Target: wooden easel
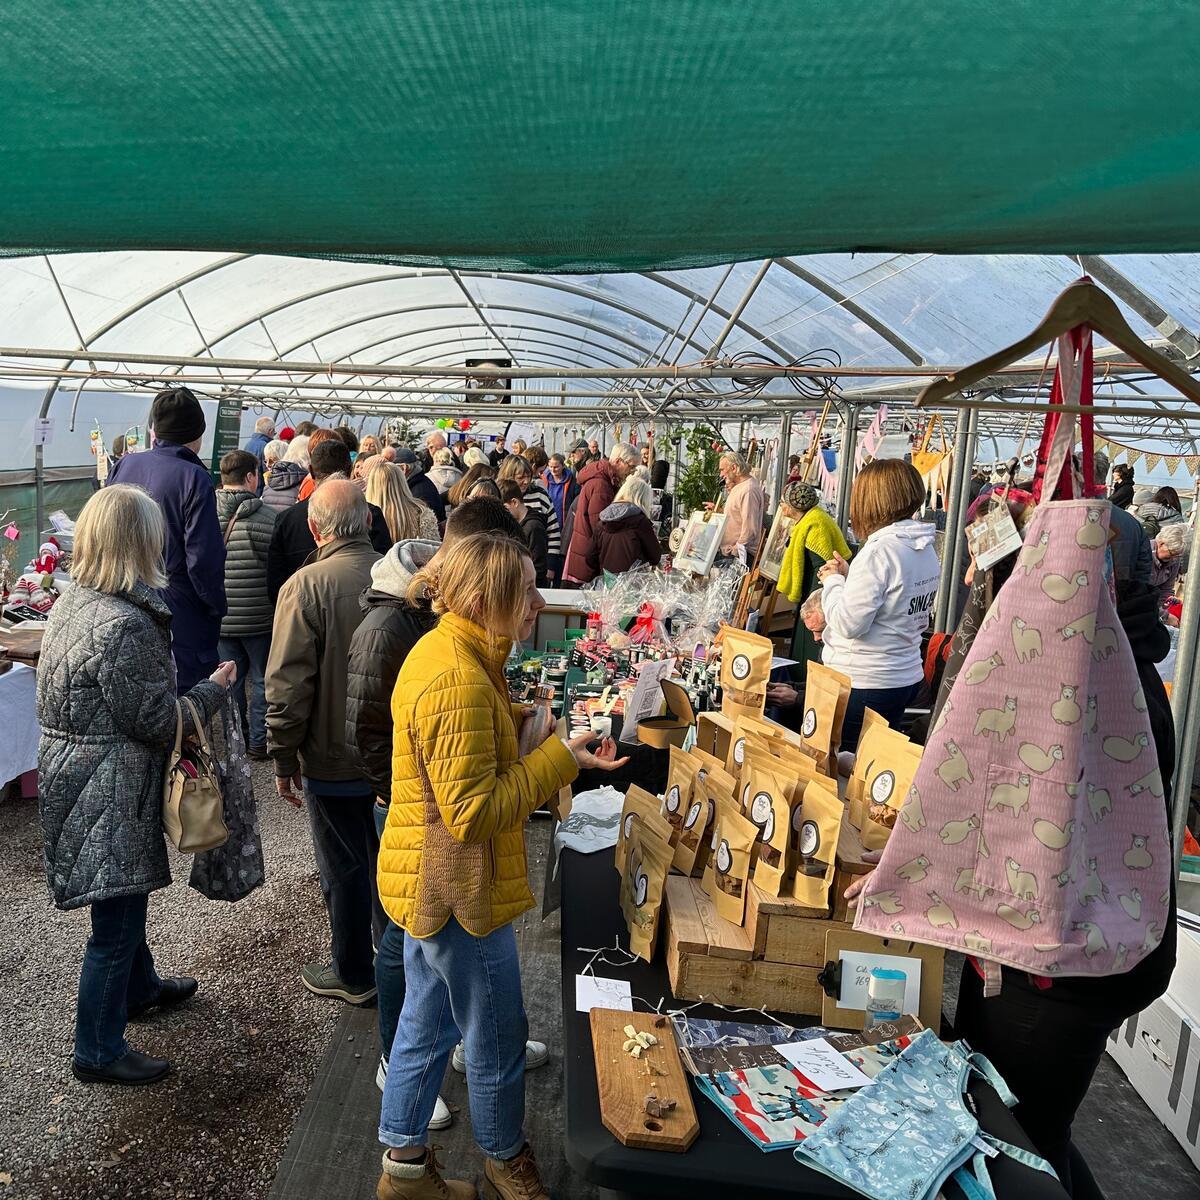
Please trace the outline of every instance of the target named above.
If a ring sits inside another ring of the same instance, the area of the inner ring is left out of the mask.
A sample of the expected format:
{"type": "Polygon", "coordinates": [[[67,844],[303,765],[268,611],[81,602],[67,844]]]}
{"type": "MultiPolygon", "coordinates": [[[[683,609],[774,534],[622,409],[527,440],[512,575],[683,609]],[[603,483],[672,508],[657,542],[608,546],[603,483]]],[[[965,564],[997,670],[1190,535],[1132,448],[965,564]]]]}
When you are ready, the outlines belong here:
{"type": "Polygon", "coordinates": [[[816,430],[810,440],[810,444],[805,453],[800,472],[800,479],[805,482],[810,482],[812,469],[815,462],[825,424],[830,414],[832,401],[826,398],[816,430]]]}

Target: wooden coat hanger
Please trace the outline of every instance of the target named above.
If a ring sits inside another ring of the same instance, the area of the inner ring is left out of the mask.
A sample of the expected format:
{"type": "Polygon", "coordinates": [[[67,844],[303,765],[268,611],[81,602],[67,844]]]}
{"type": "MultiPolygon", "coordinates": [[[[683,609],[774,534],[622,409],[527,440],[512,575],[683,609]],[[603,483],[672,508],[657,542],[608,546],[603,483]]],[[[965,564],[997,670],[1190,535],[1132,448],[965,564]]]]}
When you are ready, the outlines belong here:
{"type": "Polygon", "coordinates": [[[1086,324],[1149,371],[1161,378],[1194,403],[1200,405],[1200,382],[1166,357],[1146,345],[1130,327],[1114,301],[1089,278],[1085,276],[1067,287],[1055,300],[1039,325],[1021,340],[949,376],[934,380],[921,391],[914,402],[916,407],[944,403],[961,391],[969,389],[1015,362],[1027,359],[1037,350],[1080,324],[1086,324]]]}

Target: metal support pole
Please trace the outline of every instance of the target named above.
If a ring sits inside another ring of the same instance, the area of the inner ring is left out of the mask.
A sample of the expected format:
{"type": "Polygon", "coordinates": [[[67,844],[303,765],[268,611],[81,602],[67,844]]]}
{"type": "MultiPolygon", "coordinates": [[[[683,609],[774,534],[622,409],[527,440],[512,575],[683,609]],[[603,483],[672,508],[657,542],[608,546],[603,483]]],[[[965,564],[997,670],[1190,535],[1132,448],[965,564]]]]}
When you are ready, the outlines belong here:
{"type": "Polygon", "coordinates": [[[743,312],[774,263],[774,259],[766,259],[762,263],[710,348],[707,356],[710,360],[718,354],[728,336],[736,326],[743,312]]]}
{"type": "Polygon", "coordinates": [[[1193,695],[1193,683],[1200,646],[1200,553],[1193,551],[1184,589],[1182,615],[1177,644],[1171,698],[1176,738],[1176,759],[1172,790],[1171,822],[1173,841],[1175,878],[1178,877],[1183,845],[1183,833],[1188,813],[1198,744],[1200,740],[1200,706],[1193,695]]]}
{"type": "Polygon", "coordinates": [[[777,467],[772,489],[771,511],[778,511],[785,479],[786,479],[792,428],[792,415],[789,411],[781,418],[780,433],[777,452],[777,467]]]}
{"type": "Polygon", "coordinates": [[[967,437],[967,446],[961,480],[954,487],[955,505],[953,520],[956,532],[952,549],[952,585],[947,595],[946,616],[946,629],[954,629],[957,625],[957,607],[956,602],[958,582],[964,575],[965,535],[966,514],[970,504],[970,482],[974,465],[978,431],[979,410],[970,410],[967,437]]]}
{"type": "MultiPolygon", "coordinates": [[[[838,481],[836,511],[836,521],[840,528],[846,529],[849,522],[850,496],[853,478],[853,464],[857,433],[857,421],[858,411],[856,406],[845,404],[843,408],[843,430],[838,462],[838,481]]],[[[817,454],[823,453],[818,446],[817,454]]]]}
{"type": "Polygon", "coordinates": [[[682,516],[675,501],[678,493],[682,461],[682,449],[685,436],[681,428],[679,432],[679,438],[674,447],[674,472],[670,490],[673,499],[672,514],[673,524],[679,524],[682,516]]]}
{"type": "Polygon", "coordinates": [[[934,627],[936,632],[946,632],[949,626],[949,614],[953,606],[952,600],[959,578],[956,573],[961,562],[956,553],[957,542],[961,539],[966,505],[960,504],[960,494],[965,496],[964,479],[969,479],[968,451],[970,440],[970,410],[960,410],[957,421],[951,471],[951,505],[947,512],[938,594],[935,606],[934,627]]]}

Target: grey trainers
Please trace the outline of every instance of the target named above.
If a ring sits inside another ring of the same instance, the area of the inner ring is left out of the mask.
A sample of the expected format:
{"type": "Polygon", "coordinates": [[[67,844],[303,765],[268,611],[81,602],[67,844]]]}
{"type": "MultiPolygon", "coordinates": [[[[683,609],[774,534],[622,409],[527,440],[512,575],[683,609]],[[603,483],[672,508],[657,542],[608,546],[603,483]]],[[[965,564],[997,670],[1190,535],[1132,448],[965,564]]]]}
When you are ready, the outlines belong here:
{"type": "Polygon", "coordinates": [[[352,986],[345,983],[338,977],[331,963],[309,963],[302,968],[302,982],[306,989],[316,995],[341,1000],[352,1005],[359,1006],[369,1004],[376,999],[377,989],[373,984],[366,986],[352,986]]]}
{"type": "MultiPolygon", "coordinates": [[[[530,1040],[526,1042],[526,1071],[534,1070],[545,1065],[549,1060],[549,1049],[547,1045],[538,1041],[530,1040]]],[[[465,1048],[463,1043],[459,1042],[454,1049],[451,1062],[453,1069],[460,1074],[465,1074],[466,1070],[465,1048]]]]}

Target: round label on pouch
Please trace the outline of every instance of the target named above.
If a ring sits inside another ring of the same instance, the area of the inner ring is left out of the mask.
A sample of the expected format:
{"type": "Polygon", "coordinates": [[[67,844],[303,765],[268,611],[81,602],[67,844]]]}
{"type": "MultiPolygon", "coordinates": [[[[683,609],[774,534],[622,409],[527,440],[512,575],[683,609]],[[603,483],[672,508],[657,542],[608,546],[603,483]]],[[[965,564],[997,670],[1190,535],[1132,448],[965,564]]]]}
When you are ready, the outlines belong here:
{"type": "Polygon", "coordinates": [[[732,854],[727,840],[722,840],[717,851],[716,861],[717,867],[722,873],[728,873],[732,865],[732,854]]]}
{"type": "Polygon", "coordinates": [[[768,811],[766,820],[763,826],[763,842],[770,843],[774,835],[775,827],[775,819],[773,808],[768,811]]]}
{"type": "Polygon", "coordinates": [[[731,664],[731,673],[736,680],[741,681],[745,679],[749,676],[751,668],[750,662],[747,656],[743,654],[738,654],[733,657],[731,664]]]}
{"type": "Polygon", "coordinates": [[[648,878],[641,868],[639,863],[639,868],[635,880],[634,892],[635,898],[635,904],[640,907],[645,903],[648,890],[648,878]]]}
{"type": "Polygon", "coordinates": [[[684,822],[685,828],[690,829],[694,828],[698,820],[702,807],[701,802],[694,802],[690,807],[684,822]]]}
{"type": "Polygon", "coordinates": [[[817,726],[817,716],[815,708],[809,708],[804,715],[801,730],[803,736],[807,738],[812,737],[816,730],[817,726]]]}
{"type": "Polygon", "coordinates": [[[631,836],[633,825],[636,815],[635,813],[630,813],[626,815],[624,823],[624,837],[627,841],[631,836]]]}
{"type": "Polygon", "coordinates": [[[799,834],[801,830],[803,821],[802,810],[801,806],[797,806],[793,809],[792,816],[792,827],[794,832],[799,834]]]}
{"type": "Polygon", "coordinates": [[[895,774],[890,770],[883,770],[873,781],[871,787],[871,796],[874,803],[884,804],[890,799],[895,790],[895,774]]]}
{"type": "Polygon", "coordinates": [[[678,785],[672,785],[667,791],[665,803],[666,807],[669,812],[674,813],[678,811],[680,804],[680,790],[678,785]]]}
{"type": "Polygon", "coordinates": [[[765,827],[772,812],[772,798],[769,793],[759,792],[753,798],[749,807],[749,814],[752,821],[761,828],[765,827]]]}
{"type": "Polygon", "coordinates": [[[739,738],[734,742],[733,751],[733,761],[739,765],[743,764],[745,748],[745,738],[739,738]]]}
{"type": "Polygon", "coordinates": [[[816,853],[820,845],[820,834],[818,824],[814,821],[807,820],[802,823],[800,830],[799,846],[801,853],[808,857],[816,853]]]}

